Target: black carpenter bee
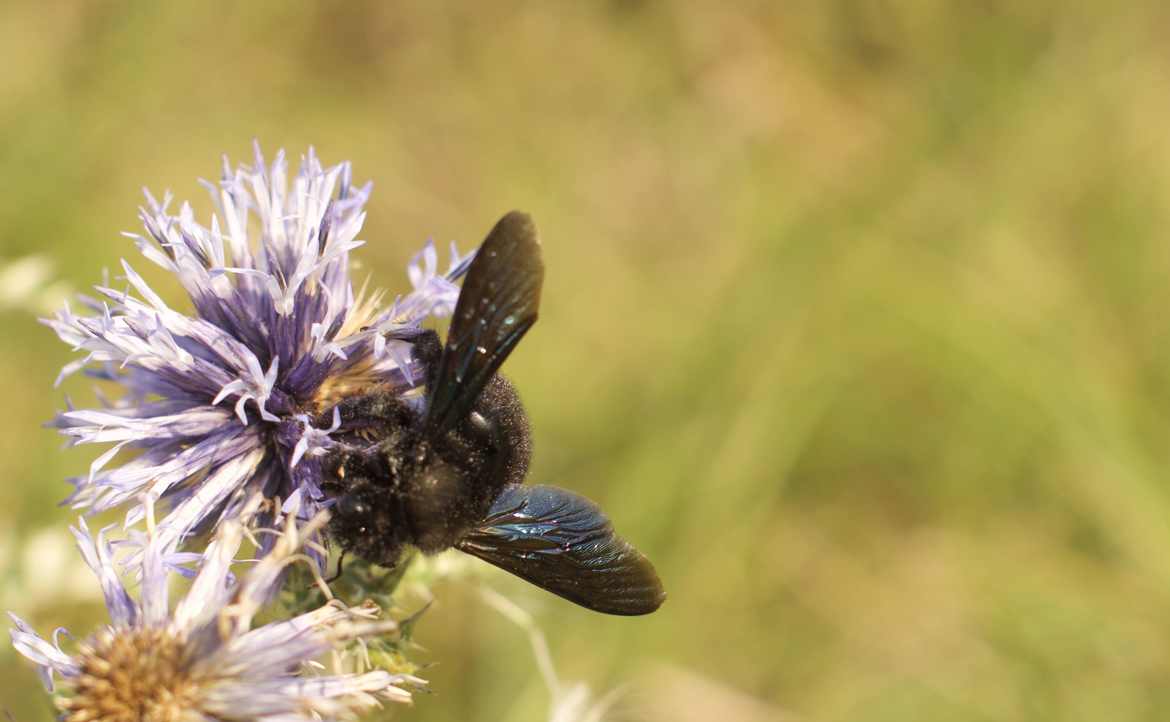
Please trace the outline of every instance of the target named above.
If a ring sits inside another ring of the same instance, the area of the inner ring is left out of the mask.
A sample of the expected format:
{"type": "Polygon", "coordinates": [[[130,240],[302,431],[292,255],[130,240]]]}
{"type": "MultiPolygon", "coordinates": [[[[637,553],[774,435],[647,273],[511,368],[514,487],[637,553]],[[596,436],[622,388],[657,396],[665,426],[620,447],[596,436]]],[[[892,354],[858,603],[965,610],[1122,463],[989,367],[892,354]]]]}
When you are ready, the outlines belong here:
{"type": "Polygon", "coordinates": [[[445,346],[433,330],[418,336],[412,352],[426,370],[425,404],[410,404],[389,391],[375,389],[343,399],[338,405],[343,426],[340,445],[325,460],[325,492],[335,499],[329,533],[344,549],[379,565],[394,566],[407,546],[432,554],[453,547],[484,560],[584,607],[609,614],[636,615],[655,611],[666,596],[651,562],[616,533],[599,507],[581,496],[552,486],[523,485],[532,452],[528,419],[514,388],[497,370],[536,320],[544,270],[535,226],[528,215],[511,211],[494,226],[474,258],[459,296],[445,346]]]}

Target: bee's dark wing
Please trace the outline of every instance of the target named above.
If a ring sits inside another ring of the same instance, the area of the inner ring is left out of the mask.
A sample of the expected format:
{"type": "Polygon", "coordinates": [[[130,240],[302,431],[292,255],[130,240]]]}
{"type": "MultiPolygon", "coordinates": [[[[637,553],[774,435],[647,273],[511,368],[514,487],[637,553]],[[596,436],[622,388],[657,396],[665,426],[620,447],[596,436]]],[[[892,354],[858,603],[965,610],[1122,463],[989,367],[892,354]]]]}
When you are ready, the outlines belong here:
{"type": "Polygon", "coordinates": [[[445,432],[467,417],[484,387],[523,336],[536,321],[544,271],[536,229],[529,215],[513,210],[497,222],[477,252],[462,287],[438,367],[431,380],[430,400],[425,429],[432,435],[445,432]]]}
{"type": "Polygon", "coordinates": [[[486,561],[577,604],[599,612],[622,615],[638,615],[654,612],[665,599],[665,592],[652,564],[631,545],[615,533],[609,520],[595,504],[580,496],[555,487],[538,485],[512,485],[506,488],[492,507],[487,518],[457,544],[457,548],[486,561]]]}

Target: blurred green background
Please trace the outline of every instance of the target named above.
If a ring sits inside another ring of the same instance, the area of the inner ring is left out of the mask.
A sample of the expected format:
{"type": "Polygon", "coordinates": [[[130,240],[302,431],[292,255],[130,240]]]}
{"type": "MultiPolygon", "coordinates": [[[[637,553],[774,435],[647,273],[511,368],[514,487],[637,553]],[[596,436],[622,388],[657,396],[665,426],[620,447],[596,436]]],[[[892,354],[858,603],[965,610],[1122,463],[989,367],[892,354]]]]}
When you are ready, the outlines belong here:
{"type": "MultiPolygon", "coordinates": [[[[221,152],[246,162],[252,138],[297,157],[312,143],[327,163],[347,159],[376,186],[359,254],[377,286],[403,288],[405,262],[427,237],[471,247],[505,209],[532,211],[543,233],[548,271],[540,323],[508,364],[536,428],[534,477],[591,495],[659,566],[671,596],[660,613],[633,621],[590,614],[497,574],[489,582],[536,616],[563,678],[625,691],[609,714],[623,720],[1160,720],[1170,706],[1170,152],[1170,56],[1165,41],[1170,9],[1158,2],[927,3],[913,0],[725,3],[680,3],[3,3],[0,13],[0,259],[38,256],[54,265],[50,277],[81,290],[135,249],[118,231],[135,229],[141,185],[209,206],[195,178],[216,176],[221,152]]],[[[61,623],[85,633],[102,611],[66,540],[63,478],[85,470],[97,449],[66,451],[42,423],[86,382],[50,388],[69,352],[29,312],[55,290],[1,309],[0,601],[47,631],[61,623]]],[[[482,604],[468,584],[444,583],[418,631],[434,692],[397,716],[408,720],[544,720],[549,703],[523,632],[482,604]]],[[[30,666],[0,646],[0,701],[21,722],[50,718],[30,666]]]]}

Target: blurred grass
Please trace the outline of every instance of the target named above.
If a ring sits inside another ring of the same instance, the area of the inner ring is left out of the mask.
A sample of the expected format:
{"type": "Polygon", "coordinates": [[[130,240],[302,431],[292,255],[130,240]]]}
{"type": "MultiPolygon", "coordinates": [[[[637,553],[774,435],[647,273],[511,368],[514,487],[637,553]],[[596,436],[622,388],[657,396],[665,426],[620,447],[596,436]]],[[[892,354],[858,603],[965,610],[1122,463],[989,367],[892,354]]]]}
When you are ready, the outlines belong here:
{"type": "MultiPolygon", "coordinates": [[[[504,209],[532,211],[544,235],[549,270],[540,323],[509,364],[537,430],[534,477],[592,495],[659,565],[671,597],[659,614],[633,621],[594,616],[498,576],[492,582],[538,615],[564,678],[631,687],[617,718],[709,720],[738,708],[746,718],[821,720],[1152,720],[1164,717],[1170,671],[1170,338],[1170,244],[1164,232],[1170,212],[1170,58],[1161,39],[1170,14],[1160,3],[834,1],[820,3],[498,3],[478,8],[455,3],[11,4],[0,7],[0,156],[0,258],[44,254],[67,282],[82,289],[133,249],[117,232],[133,228],[141,184],[207,205],[194,178],[215,174],[220,152],[244,160],[252,138],[295,155],[312,143],[327,162],[352,158],[356,176],[376,181],[361,257],[379,286],[402,287],[404,262],[427,236],[473,245],[504,209]]],[[[99,608],[27,593],[26,539],[72,519],[54,504],[94,452],[58,453],[59,441],[38,425],[64,402],[49,385],[69,353],[26,313],[4,310],[0,369],[7,406],[0,432],[0,567],[7,601],[45,630],[63,622],[84,631],[99,608]]],[[[458,585],[443,586],[417,637],[428,645],[433,688],[403,719],[544,719],[547,701],[524,637],[458,585]]],[[[29,666],[0,650],[0,700],[22,722],[48,718],[29,666]]]]}

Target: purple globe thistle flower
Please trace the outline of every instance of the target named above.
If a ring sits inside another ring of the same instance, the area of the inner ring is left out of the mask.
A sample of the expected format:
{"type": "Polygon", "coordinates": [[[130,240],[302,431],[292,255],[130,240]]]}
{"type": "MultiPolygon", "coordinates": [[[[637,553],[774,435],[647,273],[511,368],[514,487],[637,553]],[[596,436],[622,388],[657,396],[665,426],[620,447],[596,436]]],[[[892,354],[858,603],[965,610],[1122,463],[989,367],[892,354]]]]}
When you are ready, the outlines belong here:
{"type": "MultiPolygon", "coordinates": [[[[451,314],[458,296],[457,279],[467,271],[472,255],[460,257],[453,247],[450,267],[440,275],[431,243],[408,266],[413,291],[384,308],[381,293],[354,292],[348,254],[357,247],[370,185],[353,187],[348,162],[324,169],[311,149],[289,185],[283,150],[268,167],[256,146],[254,165],[231,169],[225,157],[220,183],[205,183],[216,209],[209,226],[199,225],[187,203],[173,216],[168,193],[160,204],[147,192],[147,205],[140,213],[146,235],[129,234],[145,258],[174,274],[191,299],[191,314],[171,308],[125,260],[122,264],[126,285],[122,290],[108,282],[96,287],[97,297],[82,298],[87,314],[74,313],[68,306],[47,322],[65,342],[86,355],[63,368],[61,378],[78,370],[119,385],[125,393],[102,409],[67,409],[52,424],[75,443],[109,443],[114,445],[94,461],[87,476],[71,480],[76,489],[67,501],[76,508],[99,512],[128,504],[127,527],[143,520],[145,505],[161,500],[171,507],[156,533],[172,551],[200,524],[234,517],[253,495],[282,499],[312,516],[325,501],[319,485],[320,463],[338,423],[318,423],[345,394],[377,383],[409,396],[421,382],[422,372],[410,354],[424,318],[451,314]],[[138,453],[117,465],[113,461],[124,448],[138,453]]],[[[271,525],[281,510],[271,509],[256,522],[271,525]]]]}
{"type": "Polygon", "coordinates": [[[59,692],[55,700],[65,722],[178,722],[184,720],[258,720],[266,722],[347,718],[382,701],[410,702],[409,689],[426,683],[416,677],[377,670],[363,672],[344,669],[359,663],[360,654],[336,654],[342,669],[323,675],[309,662],[328,653],[397,629],[392,620],[377,621],[369,607],[351,611],[334,602],[290,619],[253,627],[252,619],[281,582],[284,568],[295,558],[305,539],[325,522],[325,512],[299,529],[291,515],[268,555],[238,580],[229,570],[246,534],[240,519],[223,522],[202,556],[200,569],[185,596],[172,607],[169,602],[166,550],[157,535],[151,534],[142,556],[142,581],[137,600],[123,586],[103,534],[91,537],[83,519],[73,531],[85,560],[100,580],[111,622],[81,643],[73,654],[63,650],[57,640],[65,630],[57,630],[51,642],[37,635],[27,623],[11,613],[13,647],[36,664],[47,690],[59,692]],[[55,688],[58,675],[64,689],[55,688]]]}

